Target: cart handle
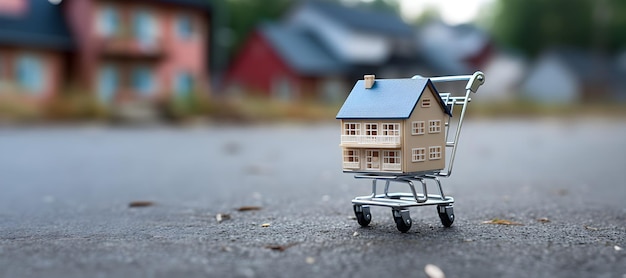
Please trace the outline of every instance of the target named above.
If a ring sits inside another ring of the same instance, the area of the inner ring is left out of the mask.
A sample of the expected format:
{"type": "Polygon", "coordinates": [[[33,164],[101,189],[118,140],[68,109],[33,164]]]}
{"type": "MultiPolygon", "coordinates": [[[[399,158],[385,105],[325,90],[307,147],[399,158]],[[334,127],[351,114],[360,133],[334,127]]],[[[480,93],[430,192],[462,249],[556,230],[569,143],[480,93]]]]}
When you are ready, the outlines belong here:
{"type": "MultiPolygon", "coordinates": [[[[444,82],[457,81],[468,81],[467,85],[466,85],[465,89],[476,93],[479,87],[484,84],[485,80],[484,74],[480,71],[476,71],[473,75],[463,75],[453,76],[431,77],[428,78],[434,83],[444,82]]],[[[415,75],[411,79],[426,78],[419,75],[415,75]]]]}

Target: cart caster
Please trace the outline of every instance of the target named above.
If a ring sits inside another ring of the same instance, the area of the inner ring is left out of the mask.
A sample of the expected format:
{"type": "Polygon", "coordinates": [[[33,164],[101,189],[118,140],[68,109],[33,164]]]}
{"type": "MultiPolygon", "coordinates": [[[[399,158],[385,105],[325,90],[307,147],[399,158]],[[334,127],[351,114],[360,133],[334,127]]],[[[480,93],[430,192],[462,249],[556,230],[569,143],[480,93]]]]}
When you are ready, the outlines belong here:
{"type": "Polygon", "coordinates": [[[455,216],[454,217],[453,206],[451,205],[438,205],[437,208],[438,214],[440,219],[442,223],[445,227],[449,227],[453,224],[455,216]]]}
{"type": "Polygon", "coordinates": [[[395,223],[397,228],[400,232],[405,233],[411,228],[412,222],[410,217],[409,210],[404,209],[400,210],[392,209],[392,211],[395,223]]]}
{"type": "Polygon", "coordinates": [[[363,227],[367,227],[371,221],[371,218],[370,207],[366,205],[354,205],[353,207],[357,220],[358,223],[363,227]]]}

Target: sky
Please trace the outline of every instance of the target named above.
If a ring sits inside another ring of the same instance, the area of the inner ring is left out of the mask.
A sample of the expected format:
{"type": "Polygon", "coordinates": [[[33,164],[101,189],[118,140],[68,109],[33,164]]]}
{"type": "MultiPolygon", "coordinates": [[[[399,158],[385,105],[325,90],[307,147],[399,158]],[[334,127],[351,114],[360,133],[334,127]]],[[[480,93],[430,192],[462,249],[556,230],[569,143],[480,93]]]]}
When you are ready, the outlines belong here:
{"type": "Polygon", "coordinates": [[[493,2],[495,0],[399,0],[401,7],[402,16],[408,21],[417,17],[428,7],[433,7],[440,11],[443,21],[449,24],[453,25],[471,22],[479,13],[480,9],[493,2]]]}

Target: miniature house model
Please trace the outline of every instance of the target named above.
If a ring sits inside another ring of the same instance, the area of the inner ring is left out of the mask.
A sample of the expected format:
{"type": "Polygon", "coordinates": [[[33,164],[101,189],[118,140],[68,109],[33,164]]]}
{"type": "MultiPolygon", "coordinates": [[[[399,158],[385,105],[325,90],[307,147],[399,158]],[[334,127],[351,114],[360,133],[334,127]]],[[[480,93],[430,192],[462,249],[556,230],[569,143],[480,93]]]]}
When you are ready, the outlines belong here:
{"type": "Polygon", "coordinates": [[[341,121],[341,145],[344,172],[377,173],[421,173],[442,170],[445,166],[445,119],[452,114],[429,79],[422,78],[408,79],[382,79],[376,80],[374,75],[366,75],[363,80],[359,80],[354,87],[335,118],[341,121]]]}

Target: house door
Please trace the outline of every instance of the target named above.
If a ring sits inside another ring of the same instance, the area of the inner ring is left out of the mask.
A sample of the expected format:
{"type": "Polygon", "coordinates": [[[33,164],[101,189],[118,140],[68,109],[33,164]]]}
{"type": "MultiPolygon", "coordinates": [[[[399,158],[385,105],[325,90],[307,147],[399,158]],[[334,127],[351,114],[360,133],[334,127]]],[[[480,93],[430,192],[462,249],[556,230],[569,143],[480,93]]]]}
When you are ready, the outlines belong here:
{"type": "Polygon", "coordinates": [[[380,170],[380,154],[378,150],[367,150],[366,153],[366,169],[369,170],[380,170]]]}

